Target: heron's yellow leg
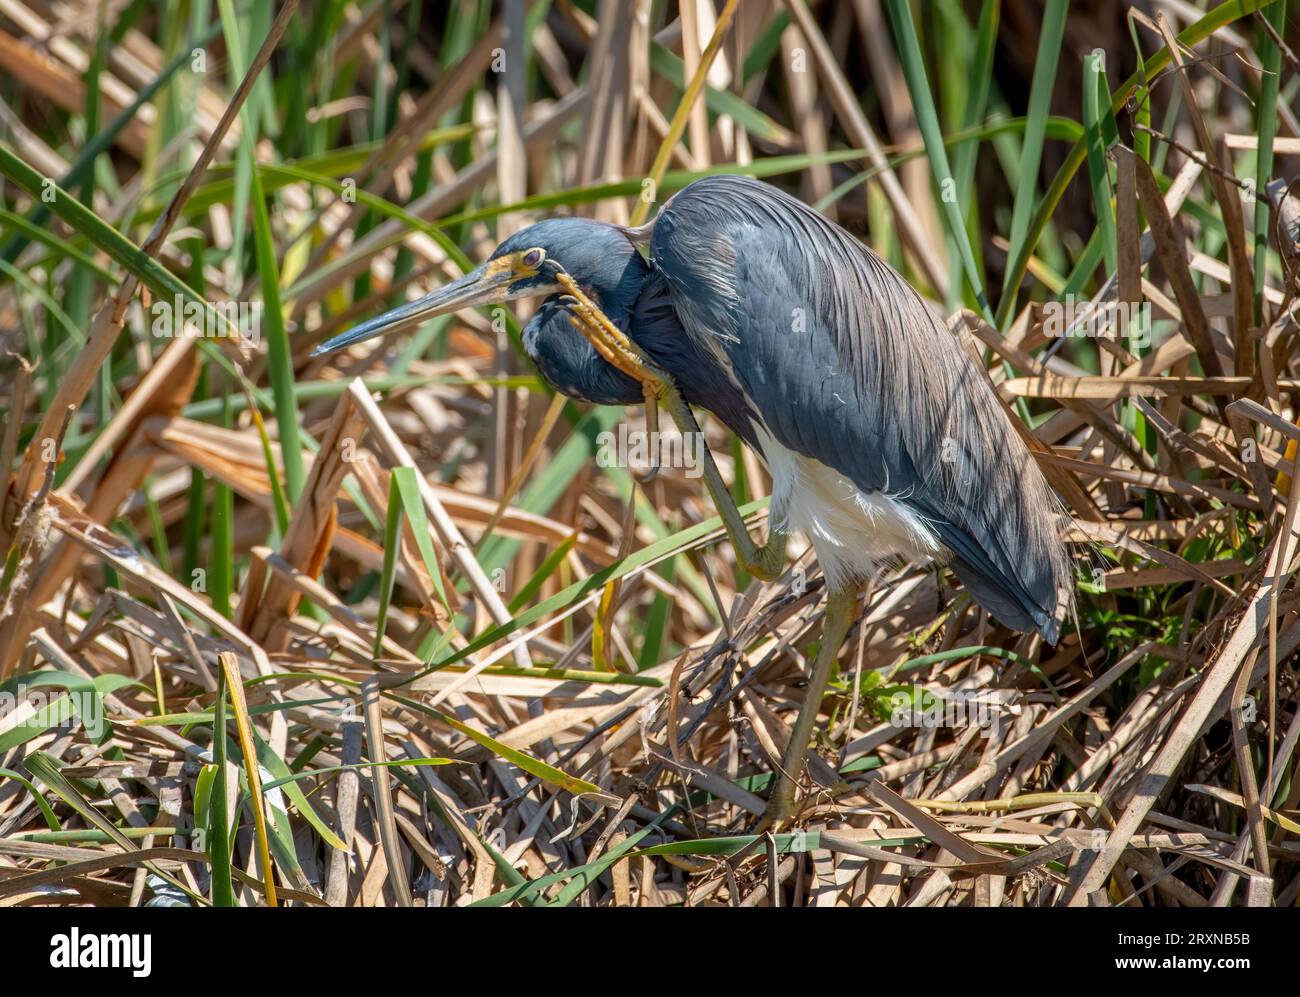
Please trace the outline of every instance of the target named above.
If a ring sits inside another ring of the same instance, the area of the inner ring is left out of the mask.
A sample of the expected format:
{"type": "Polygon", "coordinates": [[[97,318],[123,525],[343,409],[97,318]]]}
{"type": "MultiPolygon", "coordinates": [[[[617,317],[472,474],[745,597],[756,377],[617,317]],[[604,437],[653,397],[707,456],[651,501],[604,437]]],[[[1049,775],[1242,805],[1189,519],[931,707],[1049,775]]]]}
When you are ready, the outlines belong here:
{"type": "Polygon", "coordinates": [[[657,425],[657,402],[662,402],[684,435],[692,433],[701,443],[705,484],[717,508],[738,560],[748,573],[766,581],[775,580],[783,571],[788,535],[782,525],[770,519],[768,543],[761,545],[755,543],[719,471],[689,406],[678,390],[670,375],[651,360],[640,347],[628,338],[582,291],[569,275],[561,273],[557,280],[575,302],[572,307],[577,327],[606,361],[642,384],[650,418],[657,425]]]}
{"type": "Polygon", "coordinates": [[[852,625],[857,607],[857,592],[855,587],[829,589],[820,642],[802,704],[780,764],[781,770],[769,795],[765,814],[759,827],[760,831],[780,829],[796,815],[795,792],[797,784],[802,775],[820,708],[839,650],[852,625]]]}

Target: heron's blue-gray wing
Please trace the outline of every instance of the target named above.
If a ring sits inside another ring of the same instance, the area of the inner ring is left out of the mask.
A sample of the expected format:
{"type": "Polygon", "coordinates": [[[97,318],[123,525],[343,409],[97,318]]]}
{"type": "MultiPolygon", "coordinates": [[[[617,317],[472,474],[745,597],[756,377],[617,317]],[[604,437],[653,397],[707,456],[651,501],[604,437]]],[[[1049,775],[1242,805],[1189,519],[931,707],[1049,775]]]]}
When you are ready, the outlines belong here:
{"type": "Polygon", "coordinates": [[[675,195],[656,220],[651,239],[651,263],[668,285],[676,315],[696,350],[711,354],[779,444],[835,469],[868,493],[885,492],[924,519],[951,553],[951,566],[975,597],[1005,624],[1021,630],[1036,629],[1054,643],[1070,588],[1069,558],[1059,538],[1055,499],[980,368],[907,283],[880,258],[810,208],[769,185],[746,178],[719,175],[698,181],[675,195]]]}

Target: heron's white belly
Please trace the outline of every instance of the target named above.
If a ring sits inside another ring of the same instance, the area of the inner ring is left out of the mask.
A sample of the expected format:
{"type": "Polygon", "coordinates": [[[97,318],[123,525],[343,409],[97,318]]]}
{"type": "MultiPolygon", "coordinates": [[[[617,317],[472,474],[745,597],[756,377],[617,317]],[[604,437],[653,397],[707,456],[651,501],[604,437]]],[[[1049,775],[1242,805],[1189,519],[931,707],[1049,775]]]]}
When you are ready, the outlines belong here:
{"type": "Polygon", "coordinates": [[[899,559],[914,560],[942,557],[944,551],[935,532],[922,518],[887,493],[864,493],[848,478],[819,461],[789,450],[760,429],[759,436],[763,457],[773,478],[773,510],[784,510],[788,529],[800,532],[812,543],[829,585],[865,581],[885,562],[899,559]]]}

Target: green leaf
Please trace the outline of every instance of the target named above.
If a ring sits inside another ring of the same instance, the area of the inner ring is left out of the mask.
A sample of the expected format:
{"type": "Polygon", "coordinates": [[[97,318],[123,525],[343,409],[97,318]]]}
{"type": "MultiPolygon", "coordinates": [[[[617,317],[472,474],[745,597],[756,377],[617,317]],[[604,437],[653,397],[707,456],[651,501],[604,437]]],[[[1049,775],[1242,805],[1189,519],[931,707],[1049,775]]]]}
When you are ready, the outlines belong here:
{"type": "Polygon", "coordinates": [[[396,570],[396,562],[400,548],[400,532],[402,508],[397,477],[395,473],[390,479],[390,485],[384,534],[383,558],[376,623],[376,632],[372,656],[377,659],[382,656],[382,649],[390,603],[392,597],[396,570]]]}
{"type": "Polygon", "coordinates": [[[416,544],[442,605],[450,615],[451,611],[438,562],[430,538],[430,528],[416,476],[417,472],[414,468],[402,466],[393,469],[392,478],[397,496],[415,537],[416,544]]]}
{"type": "MultiPolygon", "coordinates": [[[[1012,257],[1031,241],[1031,218],[1052,95],[1063,38],[1068,0],[1047,0],[1043,15],[1029,98],[1026,128],[1021,153],[1021,180],[1015,195],[1009,241],[1012,257]]],[[[1014,300],[1019,276],[1008,270],[1003,285],[1003,301],[1014,300]]]]}
{"type": "Polygon", "coordinates": [[[1101,92],[1107,87],[1102,53],[1093,52],[1085,56],[1083,63],[1083,118],[1087,150],[1087,160],[1098,226],[1101,233],[1103,252],[1107,273],[1114,273],[1117,268],[1117,238],[1115,212],[1112,200],[1111,182],[1106,154],[1109,147],[1106,137],[1109,109],[1102,110],[1101,92]]]}
{"type": "Polygon", "coordinates": [[[963,214],[956,197],[956,183],[949,165],[946,148],[929,84],[915,27],[907,0],[886,0],[899,46],[899,55],[935,181],[938,186],[951,237],[957,245],[968,281],[980,310],[990,322],[993,316],[986,296],[983,279],[975,260],[963,214]]]}
{"type": "Polygon", "coordinates": [[[589,795],[597,797],[603,802],[619,802],[617,797],[613,797],[596,785],[568,774],[523,752],[510,747],[481,731],[462,722],[456,718],[411,699],[390,693],[384,693],[409,708],[440,721],[528,773],[575,795],[589,795]]]}

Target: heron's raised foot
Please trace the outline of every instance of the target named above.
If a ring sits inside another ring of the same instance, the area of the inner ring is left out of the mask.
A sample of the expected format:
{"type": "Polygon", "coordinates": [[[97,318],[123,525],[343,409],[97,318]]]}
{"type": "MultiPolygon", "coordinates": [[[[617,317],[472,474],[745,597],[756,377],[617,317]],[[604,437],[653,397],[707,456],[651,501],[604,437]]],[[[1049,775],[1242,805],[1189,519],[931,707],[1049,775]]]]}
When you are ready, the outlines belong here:
{"type": "Polygon", "coordinates": [[[600,355],[610,364],[642,384],[648,400],[652,397],[660,400],[675,389],[670,375],[651,358],[604,314],[567,273],[561,271],[557,276],[557,281],[572,301],[571,307],[575,324],[600,355]]]}

